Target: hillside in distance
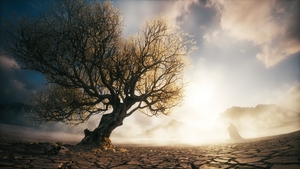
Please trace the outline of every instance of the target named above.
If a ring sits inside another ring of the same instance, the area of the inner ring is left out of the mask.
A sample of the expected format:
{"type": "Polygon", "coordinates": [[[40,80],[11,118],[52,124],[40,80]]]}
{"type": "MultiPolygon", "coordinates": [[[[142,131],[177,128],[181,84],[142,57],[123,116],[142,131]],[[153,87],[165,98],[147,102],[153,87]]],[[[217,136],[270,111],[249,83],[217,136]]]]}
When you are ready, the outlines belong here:
{"type": "Polygon", "coordinates": [[[300,129],[300,113],[296,111],[284,108],[274,104],[261,104],[254,107],[233,107],[229,108],[224,112],[219,115],[218,121],[225,123],[229,122],[233,124],[238,128],[242,135],[245,135],[250,137],[255,136],[264,136],[268,135],[281,134],[298,130],[300,129]]]}

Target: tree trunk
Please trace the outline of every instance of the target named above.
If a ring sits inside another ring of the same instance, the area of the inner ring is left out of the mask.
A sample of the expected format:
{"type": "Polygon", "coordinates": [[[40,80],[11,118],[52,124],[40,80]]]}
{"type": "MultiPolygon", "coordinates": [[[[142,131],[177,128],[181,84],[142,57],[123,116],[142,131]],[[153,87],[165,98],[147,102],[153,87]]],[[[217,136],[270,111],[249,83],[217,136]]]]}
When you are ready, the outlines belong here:
{"type": "Polygon", "coordinates": [[[97,128],[92,131],[90,131],[87,129],[84,130],[85,137],[81,140],[80,145],[90,145],[101,146],[99,147],[105,149],[109,148],[113,148],[112,144],[109,138],[113,130],[117,127],[122,125],[125,118],[127,109],[122,106],[119,106],[118,108],[111,113],[103,115],[99,124],[97,128]]]}

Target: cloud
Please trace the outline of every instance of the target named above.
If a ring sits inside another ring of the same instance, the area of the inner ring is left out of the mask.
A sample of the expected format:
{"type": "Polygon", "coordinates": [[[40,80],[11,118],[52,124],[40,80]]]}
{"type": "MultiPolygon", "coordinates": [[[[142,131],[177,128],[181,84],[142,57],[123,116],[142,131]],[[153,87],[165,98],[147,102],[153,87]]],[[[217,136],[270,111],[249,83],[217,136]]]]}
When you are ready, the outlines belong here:
{"type": "Polygon", "coordinates": [[[220,32],[219,30],[215,30],[211,32],[209,32],[203,35],[203,39],[205,43],[211,43],[209,44],[214,43],[218,41],[219,41],[219,36],[220,32]]]}
{"type": "Polygon", "coordinates": [[[26,102],[31,95],[31,94],[37,90],[41,87],[41,84],[39,84],[42,78],[40,76],[29,71],[22,70],[17,62],[13,59],[7,56],[1,54],[0,59],[0,80],[1,78],[0,87],[0,103],[4,104],[8,103],[17,102],[26,102]]]}
{"type": "Polygon", "coordinates": [[[12,69],[10,68],[20,69],[20,67],[16,61],[15,60],[4,55],[1,55],[0,58],[0,67],[4,69],[12,69]]]}
{"type": "Polygon", "coordinates": [[[298,113],[299,115],[300,113],[300,84],[298,84],[296,85],[291,87],[287,93],[282,98],[278,100],[278,104],[283,107],[290,110],[298,113]]]}
{"type": "Polygon", "coordinates": [[[296,53],[300,52],[300,41],[299,24],[298,20],[300,19],[299,14],[299,7],[300,1],[239,1],[227,0],[225,1],[218,1],[216,6],[220,9],[220,24],[222,29],[230,32],[230,35],[240,40],[245,40],[253,42],[253,43],[261,48],[261,52],[256,55],[257,59],[264,63],[267,68],[275,65],[284,59],[296,53]]]}
{"type": "MultiPolygon", "coordinates": [[[[190,11],[189,7],[193,4],[199,4],[198,0],[190,0],[188,1],[158,1],[160,2],[154,1],[114,1],[114,6],[120,9],[121,13],[122,16],[125,21],[125,30],[124,32],[125,36],[136,33],[138,29],[141,25],[145,23],[146,20],[150,18],[161,14],[169,16],[172,19],[176,20],[178,24],[182,23],[182,20],[187,19],[187,15],[190,11]]],[[[205,3],[204,1],[201,3],[205,3]]]]}

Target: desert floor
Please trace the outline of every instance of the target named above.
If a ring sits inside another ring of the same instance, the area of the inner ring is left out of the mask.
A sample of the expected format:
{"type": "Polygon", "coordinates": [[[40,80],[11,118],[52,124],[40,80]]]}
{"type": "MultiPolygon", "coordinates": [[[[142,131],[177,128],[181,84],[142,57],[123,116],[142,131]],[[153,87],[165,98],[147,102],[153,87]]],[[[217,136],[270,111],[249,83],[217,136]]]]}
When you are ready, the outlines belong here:
{"type": "Polygon", "coordinates": [[[0,168],[66,168],[70,169],[87,168],[177,168],[233,168],[237,169],[248,168],[296,169],[300,169],[300,131],[298,131],[286,134],[255,139],[250,139],[237,143],[227,143],[196,146],[161,146],[139,145],[117,145],[116,149],[105,150],[101,151],[97,149],[89,149],[72,144],[58,143],[54,141],[36,140],[33,138],[20,137],[20,133],[16,132],[8,131],[2,128],[0,131],[1,136],[0,143],[0,168]],[[56,148],[57,152],[50,152],[51,147],[56,148]]]}

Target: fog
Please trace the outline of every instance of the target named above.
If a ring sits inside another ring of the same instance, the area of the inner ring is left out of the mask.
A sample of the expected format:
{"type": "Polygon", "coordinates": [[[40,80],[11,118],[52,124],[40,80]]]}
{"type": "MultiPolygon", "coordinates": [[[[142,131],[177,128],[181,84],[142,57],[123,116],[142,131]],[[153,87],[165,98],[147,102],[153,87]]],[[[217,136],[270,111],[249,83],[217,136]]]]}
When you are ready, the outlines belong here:
{"type": "MultiPolygon", "coordinates": [[[[273,104],[261,104],[251,107],[233,106],[218,113],[210,104],[206,106],[189,102],[190,98],[185,99],[182,104],[177,107],[172,114],[168,116],[148,117],[138,111],[124,120],[123,125],[115,129],[111,136],[112,142],[116,144],[135,144],[168,145],[198,145],[224,142],[228,142],[229,136],[227,129],[229,122],[236,126],[237,129],[243,138],[248,139],[292,132],[300,129],[300,115],[299,111],[300,93],[300,87],[293,87],[285,94],[273,104]],[[197,107],[192,107],[193,104],[197,107]]],[[[0,124],[1,135],[12,136],[23,140],[38,141],[60,141],[70,143],[78,143],[84,136],[83,130],[87,128],[91,130],[97,127],[102,115],[95,115],[90,118],[88,122],[74,127],[60,123],[50,124],[46,124],[42,126],[35,126],[35,128],[0,124]]],[[[203,99],[202,102],[209,103],[207,100],[203,99]]],[[[194,95],[187,94],[187,98],[194,95]]]]}
{"type": "Polygon", "coordinates": [[[222,114],[220,116],[219,120],[225,122],[223,121],[227,121],[235,125],[239,130],[241,135],[242,135],[246,138],[261,137],[271,135],[275,135],[295,131],[300,129],[299,120],[300,122],[300,114],[297,112],[282,108],[276,105],[258,105],[255,107],[233,107],[227,110],[222,114]]]}
{"type": "Polygon", "coordinates": [[[81,136],[77,134],[69,133],[61,131],[51,131],[42,129],[38,129],[20,126],[3,124],[0,124],[0,128],[1,140],[25,141],[40,142],[38,141],[47,142],[59,142],[75,144],[79,142],[81,138],[81,136]]]}
{"type": "Polygon", "coordinates": [[[229,139],[229,135],[227,129],[229,122],[236,126],[237,129],[241,136],[246,139],[282,134],[300,130],[300,110],[299,106],[300,100],[300,86],[295,86],[290,89],[272,103],[268,104],[258,104],[254,106],[245,107],[243,106],[236,106],[228,107],[222,111],[219,111],[218,105],[212,96],[204,98],[198,98],[202,103],[191,102],[191,98],[196,99],[196,97],[203,93],[203,91],[188,93],[186,97],[191,97],[185,99],[182,105],[177,108],[170,116],[153,117],[149,118],[138,112],[124,121],[124,125],[116,129],[112,135],[112,141],[117,142],[144,143],[158,144],[188,144],[197,145],[211,143],[227,142],[229,139]]]}

